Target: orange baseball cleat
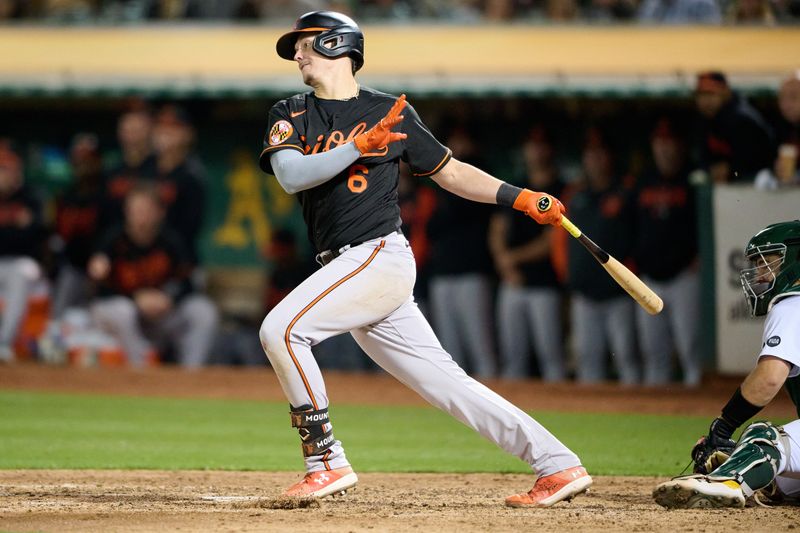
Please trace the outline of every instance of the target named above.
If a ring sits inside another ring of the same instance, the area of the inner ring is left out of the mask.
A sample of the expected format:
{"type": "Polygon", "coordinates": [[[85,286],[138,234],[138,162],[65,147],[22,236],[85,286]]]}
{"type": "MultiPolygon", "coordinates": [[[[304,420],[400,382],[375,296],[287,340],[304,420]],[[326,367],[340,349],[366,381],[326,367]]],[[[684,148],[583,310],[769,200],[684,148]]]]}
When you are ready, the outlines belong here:
{"type": "Polygon", "coordinates": [[[528,506],[539,507],[547,507],[564,500],[570,501],[574,496],[586,492],[593,482],[583,466],[579,466],[560,471],[554,474],[538,478],[534,486],[529,492],[508,497],[505,501],[506,505],[512,507],[524,507],[528,506]]]}
{"type": "Polygon", "coordinates": [[[282,494],[283,497],[294,498],[322,498],[331,495],[336,495],[343,494],[348,490],[356,486],[358,478],[350,466],[337,469],[308,472],[303,479],[290,487],[282,494]]]}

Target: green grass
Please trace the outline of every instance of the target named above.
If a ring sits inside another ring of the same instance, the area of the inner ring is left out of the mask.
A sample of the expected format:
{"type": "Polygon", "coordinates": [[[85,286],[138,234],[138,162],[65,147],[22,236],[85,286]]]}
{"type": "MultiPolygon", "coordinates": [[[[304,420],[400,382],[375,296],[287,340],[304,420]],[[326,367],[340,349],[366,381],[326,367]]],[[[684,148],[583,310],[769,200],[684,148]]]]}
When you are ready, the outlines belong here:
{"type": "MultiPolygon", "coordinates": [[[[302,470],[301,454],[296,430],[290,428],[286,403],[199,399],[174,399],[78,395],[0,391],[0,469],[31,468],[167,469],[302,470]]],[[[428,407],[377,407],[337,405],[330,408],[336,436],[345,443],[350,462],[361,472],[528,472],[527,465],[505,453],[444,413],[428,407]]],[[[688,462],[688,450],[710,421],[702,417],[537,412],[532,415],[581,457],[585,466],[597,475],[676,475],[688,462]]]]}

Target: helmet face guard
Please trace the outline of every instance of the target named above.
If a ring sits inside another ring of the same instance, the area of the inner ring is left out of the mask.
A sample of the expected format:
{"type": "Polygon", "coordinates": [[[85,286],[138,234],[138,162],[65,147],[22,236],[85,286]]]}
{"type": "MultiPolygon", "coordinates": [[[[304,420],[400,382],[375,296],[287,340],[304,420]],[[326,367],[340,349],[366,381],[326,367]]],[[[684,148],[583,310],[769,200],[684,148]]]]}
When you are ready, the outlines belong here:
{"type": "Polygon", "coordinates": [[[766,314],[777,297],[788,293],[800,295],[800,220],[771,224],[753,236],[747,244],[744,254],[749,266],[740,271],[740,281],[751,311],[752,316],[761,316],[766,314]]]}
{"type": "Polygon", "coordinates": [[[364,65],[364,38],[363,34],[355,22],[347,16],[331,11],[317,11],[304,14],[296,21],[292,31],[281,36],[276,44],[277,53],[282,58],[289,60],[294,59],[296,41],[304,34],[317,33],[313,42],[313,49],[322,56],[330,58],[336,58],[345,55],[351,58],[353,65],[353,74],[364,65]]]}
{"type": "Polygon", "coordinates": [[[740,281],[751,311],[751,316],[760,316],[766,314],[770,302],[775,295],[774,290],[785,260],[787,248],[785,244],[779,243],[760,246],[754,246],[751,251],[748,247],[748,253],[745,257],[750,267],[740,270],[740,281]]]}

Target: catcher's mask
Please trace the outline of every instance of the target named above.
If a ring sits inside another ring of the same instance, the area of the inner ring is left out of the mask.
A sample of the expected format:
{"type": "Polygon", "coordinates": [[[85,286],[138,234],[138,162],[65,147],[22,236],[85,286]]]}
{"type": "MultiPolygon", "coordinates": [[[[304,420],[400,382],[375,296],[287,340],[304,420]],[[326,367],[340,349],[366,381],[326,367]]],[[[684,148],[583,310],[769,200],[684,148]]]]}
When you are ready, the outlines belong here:
{"type": "Polygon", "coordinates": [[[800,294],[800,285],[797,284],[800,279],[800,220],[771,224],[752,237],[745,248],[745,256],[749,264],[748,268],[742,269],[740,273],[740,280],[753,317],[767,314],[771,304],[776,302],[775,297],[784,294],[800,294]]]}
{"type": "Polygon", "coordinates": [[[285,34],[279,38],[276,44],[277,53],[282,59],[293,60],[295,53],[294,47],[297,40],[302,34],[318,32],[313,42],[313,49],[318,53],[329,58],[334,58],[346,55],[351,58],[352,62],[353,73],[357,72],[364,64],[364,39],[363,34],[356,23],[350,18],[342,14],[331,11],[314,11],[302,15],[295,23],[292,31],[285,34]]]}

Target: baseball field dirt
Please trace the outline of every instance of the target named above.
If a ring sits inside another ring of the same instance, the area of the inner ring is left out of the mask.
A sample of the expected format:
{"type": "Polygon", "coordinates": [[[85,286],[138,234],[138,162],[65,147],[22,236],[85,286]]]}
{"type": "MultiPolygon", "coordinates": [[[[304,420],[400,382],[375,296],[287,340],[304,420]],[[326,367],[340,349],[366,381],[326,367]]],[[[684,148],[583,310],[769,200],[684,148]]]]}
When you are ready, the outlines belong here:
{"type": "MultiPolygon", "coordinates": [[[[362,473],[358,489],[341,498],[310,502],[292,502],[279,499],[280,490],[298,479],[299,472],[48,470],[0,470],[0,530],[15,531],[310,531],[459,531],[624,531],[628,532],[673,531],[788,531],[800,529],[800,507],[750,507],[740,510],[666,511],[655,504],[649,495],[658,478],[596,476],[594,486],[588,494],[549,509],[508,509],[501,504],[503,496],[529,488],[532,476],[519,474],[404,474],[362,473]]],[[[168,367],[136,372],[120,370],[74,369],[22,365],[0,368],[0,389],[165,396],[284,400],[274,374],[268,370],[216,368],[189,373],[168,367]]],[[[573,411],[664,413],[714,416],[736,385],[736,378],[713,378],[701,390],[622,388],[615,386],[544,385],[534,381],[489,381],[488,385],[525,409],[573,411]]],[[[327,377],[330,398],[343,403],[422,404],[421,399],[384,374],[353,375],[330,373],[327,377]]],[[[763,415],[792,417],[792,404],[783,395],[763,415]]]]}

